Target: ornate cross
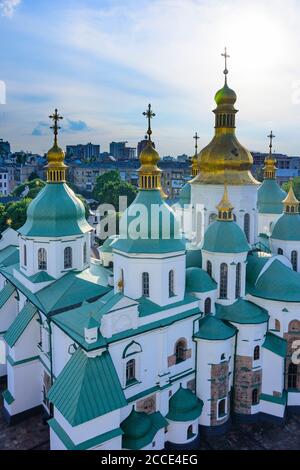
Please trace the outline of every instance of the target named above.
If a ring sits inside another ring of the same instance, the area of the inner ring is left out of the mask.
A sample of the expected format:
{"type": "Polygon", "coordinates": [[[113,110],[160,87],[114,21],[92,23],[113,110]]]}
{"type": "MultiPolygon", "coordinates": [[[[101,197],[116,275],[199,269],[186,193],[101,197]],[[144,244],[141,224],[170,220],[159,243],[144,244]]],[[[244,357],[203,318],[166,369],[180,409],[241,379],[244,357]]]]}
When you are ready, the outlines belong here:
{"type": "Polygon", "coordinates": [[[225,65],[224,74],[226,75],[228,74],[227,63],[227,59],[230,58],[230,55],[227,54],[227,47],[225,47],[224,53],[220,54],[222,55],[223,58],[224,56],[225,61],[225,65]]]}
{"type": "Polygon", "coordinates": [[[148,110],[144,112],[143,113],[144,116],[147,117],[148,121],[148,130],[147,132],[148,136],[148,140],[151,140],[151,136],[152,132],[151,127],[151,120],[154,116],[155,118],[155,113],[152,112],[151,108],[151,104],[148,105],[148,110]]]}
{"type": "Polygon", "coordinates": [[[61,128],[58,124],[60,120],[64,119],[62,118],[64,117],[60,116],[57,109],[56,108],[54,114],[49,116],[49,118],[53,120],[54,124],[49,128],[53,130],[55,138],[55,143],[57,143],[57,138],[58,132],[61,128]]]}
{"type": "Polygon", "coordinates": [[[272,131],[271,129],[270,135],[266,136],[270,139],[269,150],[270,148],[270,153],[272,153],[273,141],[273,140],[275,137],[275,136],[272,131]]]}
{"type": "Polygon", "coordinates": [[[200,138],[197,133],[198,132],[196,132],[194,137],[193,137],[195,140],[195,155],[197,155],[198,143],[198,141],[200,138]]]}

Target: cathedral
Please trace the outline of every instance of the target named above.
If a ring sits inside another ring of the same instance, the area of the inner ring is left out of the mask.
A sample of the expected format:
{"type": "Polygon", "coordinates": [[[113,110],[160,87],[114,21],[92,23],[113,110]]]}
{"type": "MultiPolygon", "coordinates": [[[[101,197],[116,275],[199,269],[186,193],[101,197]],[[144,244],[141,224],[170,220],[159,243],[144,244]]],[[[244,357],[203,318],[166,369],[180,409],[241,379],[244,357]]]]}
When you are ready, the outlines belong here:
{"type": "Polygon", "coordinates": [[[101,259],[94,259],[91,250],[91,227],[86,220],[84,206],[67,184],[64,154],[58,143],[59,116],[56,110],[53,116],[54,145],[47,155],[47,184],[29,206],[26,223],[16,232],[9,228],[3,233],[0,242],[0,348],[5,351],[6,363],[0,367],[0,375],[7,378],[7,389],[3,392],[5,417],[8,423],[17,423],[31,414],[43,411],[50,429],[51,450],[122,450],[197,449],[202,435],[226,433],[233,421],[252,422],[259,420],[285,421],[287,413],[296,413],[300,408],[299,338],[300,334],[300,226],[299,203],[291,186],[287,195],[276,182],[276,162],[272,152],[273,133],[270,134],[270,152],[265,162],[264,180],[261,184],[251,175],[252,155],[236,138],[236,94],[228,85],[227,55],[225,51],[225,84],[215,95],[215,129],[212,141],[198,153],[196,140],[196,152],[192,160],[191,179],[182,189],[179,201],[171,208],[161,188],[161,171],[158,166],[159,155],[152,142],[151,106],[145,114],[148,119],[148,142],[140,156],[139,190],[135,200],[122,215],[119,234],[108,238],[99,250],[101,259]],[[134,230],[135,214],[145,208],[146,229],[139,238],[134,230]],[[168,235],[161,217],[152,216],[152,207],[169,218],[168,235]]]}

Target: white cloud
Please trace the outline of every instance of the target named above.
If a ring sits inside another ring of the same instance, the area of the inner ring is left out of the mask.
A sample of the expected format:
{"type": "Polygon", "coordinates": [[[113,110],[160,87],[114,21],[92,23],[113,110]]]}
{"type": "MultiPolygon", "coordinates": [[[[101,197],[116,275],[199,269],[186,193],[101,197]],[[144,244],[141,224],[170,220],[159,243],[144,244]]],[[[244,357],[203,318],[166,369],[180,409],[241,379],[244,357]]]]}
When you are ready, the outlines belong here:
{"type": "Polygon", "coordinates": [[[12,17],[14,13],[16,8],[20,5],[21,1],[22,0],[0,0],[0,5],[1,15],[7,17],[12,17]]]}

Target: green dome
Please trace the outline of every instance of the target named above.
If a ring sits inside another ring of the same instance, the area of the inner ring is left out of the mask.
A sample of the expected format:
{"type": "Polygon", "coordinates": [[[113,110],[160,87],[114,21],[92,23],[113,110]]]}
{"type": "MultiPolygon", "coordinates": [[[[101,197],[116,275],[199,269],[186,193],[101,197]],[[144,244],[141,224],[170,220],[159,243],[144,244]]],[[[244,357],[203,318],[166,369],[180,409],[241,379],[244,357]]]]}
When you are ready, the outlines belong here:
{"type": "Polygon", "coordinates": [[[244,299],[240,298],[230,305],[217,305],[217,317],[225,321],[229,321],[234,323],[243,324],[259,324],[267,322],[269,318],[269,316],[266,310],[251,302],[244,299]]]}
{"type": "Polygon", "coordinates": [[[226,324],[221,320],[217,318],[210,313],[203,318],[199,320],[199,329],[197,333],[193,336],[197,339],[202,339],[210,341],[217,341],[221,340],[223,341],[228,339],[234,336],[237,330],[233,326],[226,324]]]}
{"type": "Polygon", "coordinates": [[[146,413],[142,412],[138,412],[133,409],[129,416],[122,422],[121,427],[127,439],[134,440],[138,440],[142,438],[148,434],[151,430],[152,426],[151,418],[146,413]]]}
{"type": "Polygon", "coordinates": [[[300,215],[293,213],[284,213],[277,221],[274,226],[271,236],[271,239],[281,240],[288,241],[300,241],[300,215]]]}
{"type": "Polygon", "coordinates": [[[272,179],[265,179],[262,184],[258,190],[258,196],[257,205],[259,213],[274,214],[281,214],[283,211],[283,205],[282,201],[286,196],[286,192],[277,184],[276,180],[272,179]]]}
{"type": "Polygon", "coordinates": [[[225,84],[222,89],[221,89],[216,93],[215,97],[215,101],[218,106],[221,105],[234,105],[237,99],[237,96],[233,89],[232,91],[228,86],[226,82],[225,84]]]}
{"type": "Polygon", "coordinates": [[[201,268],[202,266],[202,254],[201,249],[187,249],[186,254],[186,268],[194,267],[201,268]]]}
{"type": "Polygon", "coordinates": [[[200,268],[195,267],[191,267],[186,270],[186,287],[187,291],[192,292],[206,292],[211,291],[217,289],[217,285],[215,281],[207,274],[207,272],[200,268]]]}
{"type": "Polygon", "coordinates": [[[91,226],[87,222],[85,216],[85,209],[83,203],[79,200],[71,189],[64,183],[52,183],[46,185],[37,196],[30,204],[27,210],[27,218],[26,222],[19,230],[20,234],[31,237],[55,237],[77,235],[88,232],[92,230],[91,226]]]}
{"type": "Polygon", "coordinates": [[[182,238],[177,220],[174,211],[163,200],[159,190],[140,190],[135,200],[122,216],[120,223],[120,236],[113,245],[113,248],[128,253],[164,253],[181,251],[185,251],[185,244],[182,238]],[[137,239],[138,231],[140,234],[137,239]]]}
{"type": "Polygon", "coordinates": [[[236,222],[232,221],[217,220],[207,227],[204,237],[204,243],[202,249],[207,251],[221,253],[238,253],[247,252],[251,249],[247,241],[245,234],[242,229],[238,226],[236,222]]]}
{"type": "Polygon", "coordinates": [[[190,183],[186,183],[180,191],[179,196],[179,203],[182,207],[191,203],[191,185],[190,183]]]}
{"type": "Polygon", "coordinates": [[[181,386],[173,396],[172,396],[169,402],[169,411],[166,418],[172,421],[179,421],[183,422],[190,421],[197,419],[201,414],[203,406],[203,402],[190,390],[184,388],[181,386]]]}

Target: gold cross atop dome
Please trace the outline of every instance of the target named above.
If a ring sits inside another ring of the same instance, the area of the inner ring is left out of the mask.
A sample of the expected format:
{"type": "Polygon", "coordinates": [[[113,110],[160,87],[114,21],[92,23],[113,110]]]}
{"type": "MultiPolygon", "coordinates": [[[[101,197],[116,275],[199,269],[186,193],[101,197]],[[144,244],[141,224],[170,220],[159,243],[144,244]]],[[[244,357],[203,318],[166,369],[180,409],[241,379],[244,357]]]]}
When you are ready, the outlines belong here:
{"type": "Polygon", "coordinates": [[[274,136],[272,129],[270,133],[267,137],[270,139],[269,147],[270,151],[270,155],[272,153],[273,141],[274,137],[275,139],[275,134],[274,136]]]}
{"type": "Polygon", "coordinates": [[[267,179],[275,179],[276,177],[276,161],[272,154],[273,140],[276,137],[274,136],[272,129],[270,133],[267,137],[269,138],[269,154],[265,159],[264,174],[264,178],[267,179]]]}
{"type": "Polygon", "coordinates": [[[148,140],[151,141],[152,130],[151,129],[151,120],[154,116],[155,118],[155,113],[153,112],[151,108],[151,104],[149,104],[148,107],[147,111],[143,112],[143,114],[148,120],[148,131],[147,129],[148,140]]]}
{"type": "Polygon", "coordinates": [[[224,57],[225,64],[225,68],[223,73],[224,73],[226,81],[227,79],[228,70],[227,65],[227,59],[231,57],[229,56],[231,55],[227,54],[227,47],[225,47],[224,51],[225,52],[220,55],[223,57],[224,57]]]}
{"type": "Polygon", "coordinates": [[[64,118],[59,114],[57,109],[55,109],[54,113],[48,117],[53,121],[53,125],[49,128],[54,132],[54,143],[52,148],[48,151],[47,156],[48,163],[47,166],[47,183],[58,183],[65,182],[66,178],[66,169],[67,167],[64,162],[64,153],[62,149],[58,145],[58,132],[60,129],[59,122],[64,118]]]}

